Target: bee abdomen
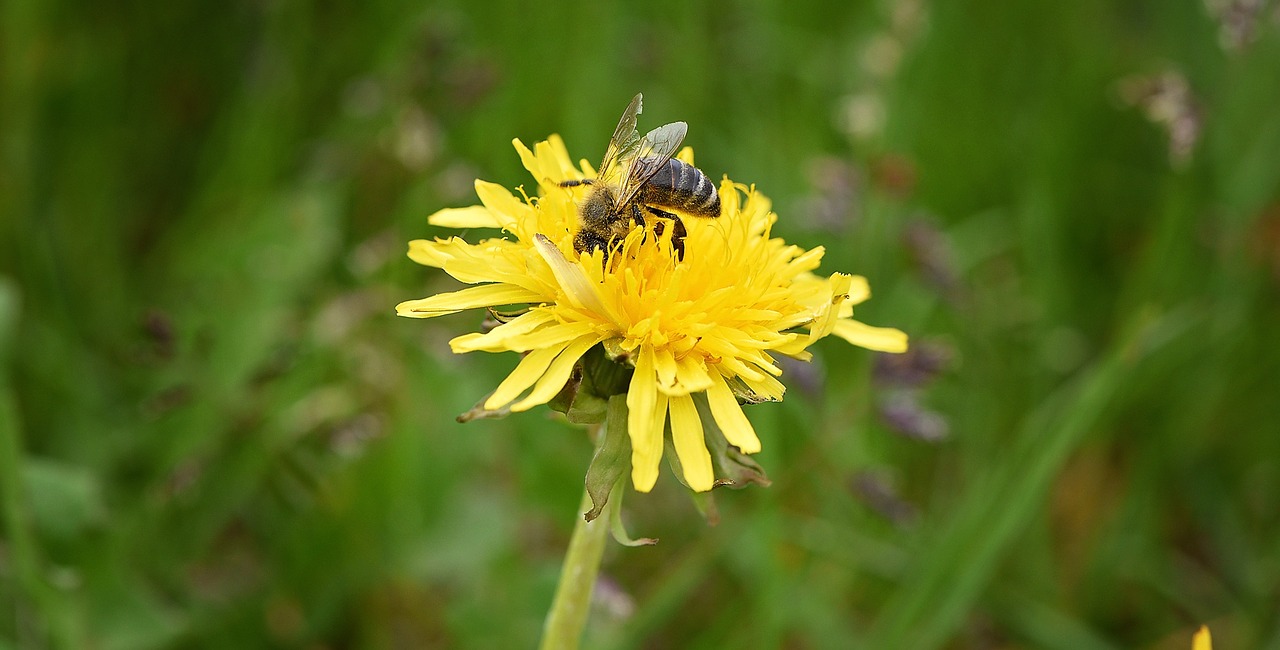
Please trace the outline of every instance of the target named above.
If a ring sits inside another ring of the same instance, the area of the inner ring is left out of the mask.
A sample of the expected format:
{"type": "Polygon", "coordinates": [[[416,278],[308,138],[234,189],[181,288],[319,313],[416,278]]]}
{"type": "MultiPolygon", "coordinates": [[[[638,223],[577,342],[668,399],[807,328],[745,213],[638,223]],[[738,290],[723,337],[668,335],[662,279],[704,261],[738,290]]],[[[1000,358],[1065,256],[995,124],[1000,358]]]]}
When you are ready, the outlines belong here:
{"type": "Polygon", "coordinates": [[[707,217],[718,217],[720,213],[720,202],[716,186],[700,169],[673,158],[665,163],[648,182],[647,203],[661,207],[675,209],[691,214],[707,217]]]}

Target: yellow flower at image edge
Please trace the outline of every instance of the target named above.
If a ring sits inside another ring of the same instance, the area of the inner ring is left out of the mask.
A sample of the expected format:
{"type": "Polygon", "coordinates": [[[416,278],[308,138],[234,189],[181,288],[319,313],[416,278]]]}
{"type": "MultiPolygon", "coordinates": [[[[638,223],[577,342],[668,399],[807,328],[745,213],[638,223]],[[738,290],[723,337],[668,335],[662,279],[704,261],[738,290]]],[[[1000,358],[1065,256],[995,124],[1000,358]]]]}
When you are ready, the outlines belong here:
{"type": "Polygon", "coordinates": [[[1202,625],[1193,636],[1193,650],[1212,650],[1212,644],[1211,635],[1208,627],[1202,625]]]}
{"type": "MultiPolygon", "coordinates": [[[[499,228],[514,236],[469,243],[457,237],[410,242],[410,259],[437,268],[474,287],[399,304],[396,311],[402,316],[426,318],[477,308],[528,304],[523,312],[487,332],[462,335],[449,342],[454,353],[513,351],[527,354],[484,404],[485,409],[526,410],[554,399],[569,380],[581,356],[600,343],[612,357],[635,367],[626,392],[633,486],[647,493],[657,480],[668,418],[673,445],[687,485],[698,492],[712,489],[715,479],[695,396],[705,393],[706,407],[727,441],[747,454],[760,451],[760,441],[739,403],[782,399],[784,391],[774,353],[808,360],[807,346],[830,334],[875,351],[904,352],[908,337],[897,329],[872,327],[851,319],[854,306],[870,297],[866,279],[838,273],[823,278],[814,274],[824,249],[806,250],[769,236],[775,217],[767,198],[753,189],[724,180],[719,189],[723,212],[718,219],[686,217],[685,255],[680,260],[671,248],[669,227],[664,237],[638,226],[606,257],[602,251],[575,254],[572,240],[578,227],[577,205],[585,189],[560,187],[560,181],[595,177],[595,172],[585,161],[575,168],[561,140],[555,135],[531,150],[518,140],[513,143],[541,190],[538,197],[516,196],[499,185],[477,180],[475,189],[483,205],[439,211],[428,219],[434,225],[458,228],[499,228]]],[[[692,164],[688,147],[678,157],[692,164]]]]}

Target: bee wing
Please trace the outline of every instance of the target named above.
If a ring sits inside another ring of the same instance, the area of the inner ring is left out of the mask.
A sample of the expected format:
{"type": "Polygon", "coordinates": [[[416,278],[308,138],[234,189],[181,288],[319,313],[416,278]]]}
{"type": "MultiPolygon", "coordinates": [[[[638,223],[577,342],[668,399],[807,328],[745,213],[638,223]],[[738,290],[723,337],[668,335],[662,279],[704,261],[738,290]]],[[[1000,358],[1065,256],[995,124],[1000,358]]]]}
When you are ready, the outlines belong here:
{"type": "Polygon", "coordinates": [[[651,131],[639,142],[634,157],[630,158],[627,173],[618,192],[620,198],[618,204],[623,205],[630,201],[643,185],[651,178],[673,157],[687,133],[687,124],[683,122],[674,122],[657,128],[651,131]]]}
{"type": "Polygon", "coordinates": [[[641,140],[636,129],[637,117],[642,111],[642,94],[638,93],[631,101],[625,110],[611,138],[598,171],[598,180],[617,186],[620,183],[624,166],[620,163],[633,159],[641,144],[641,140]]]}

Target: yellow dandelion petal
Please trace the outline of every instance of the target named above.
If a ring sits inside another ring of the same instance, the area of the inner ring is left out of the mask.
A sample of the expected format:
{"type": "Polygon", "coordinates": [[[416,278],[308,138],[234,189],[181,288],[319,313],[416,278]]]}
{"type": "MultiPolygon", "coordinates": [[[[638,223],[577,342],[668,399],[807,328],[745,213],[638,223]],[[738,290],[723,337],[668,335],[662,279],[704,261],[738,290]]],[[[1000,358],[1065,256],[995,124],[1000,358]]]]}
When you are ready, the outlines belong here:
{"type": "Polygon", "coordinates": [[[839,320],[834,327],[833,334],[838,337],[858,346],[882,352],[897,353],[906,352],[908,345],[908,338],[906,334],[894,328],[876,327],[852,320],[839,320]]]}
{"type": "Polygon", "coordinates": [[[451,237],[447,239],[425,240],[414,240],[410,242],[408,255],[411,259],[420,264],[442,268],[447,263],[456,259],[461,256],[468,256],[476,254],[472,251],[474,247],[458,237],[451,237]]]}
{"type": "Polygon", "coordinates": [[[536,179],[540,179],[543,174],[543,162],[518,138],[513,138],[512,143],[518,154],[525,169],[536,179]]]}
{"type": "Polygon", "coordinates": [[[764,370],[768,374],[777,377],[782,376],[782,369],[775,364],[772,357],[763,353],[757,353],[748,360],[753,362],[757,368],[764,370]]]}
{"type": "MultiPolygon", "coordinates": [[[[743,362],[735,356],[730,356],[727,352],[713,353],[718,360],[720,366],[726,370],[731,374],[746,380],[759,381],[763,381],[767,375],[756,370],[754,366],[743,362]]],[[[709,345],[706,347],[710,348],[713,346],[709,345]]]]}
{"type": "Polygon", "coordinates": [[[802,360],[809,360],[812,355],[805,350],[811,343],[809,336],[794,336],[788,340],[775,345],[772,349],[780,353],[802,360]]]}
{"type": "Polygon", "coordinates": [[[660,470],[669,402],[666,395],[657,392],[651,411],[646,419],[650,422],[651,430],[658,433],[649,435],[639,443],[643,446],[637,446],[636,436],[632,435],[633,452],[632,457],[632,480],[634,488],[639,492],[649,492],[656,483],[660,470]]]}
{"type": "Polygon", "coordinates": [[[556,135],[550,140],[536,143],[532,151],[517,138],[512,141],[521,159],[523,165],[545,190],[558,189],[560,181],[583,178],[581,172],[574,168],[562,141],[556,135]]]}
{"type": "Polygon", "coordinates": [[[592,323],[572,322],[546,326],[524,334],[513,334],[501,339],[501,343],[497,340],[488,340],[483,338],[493,334],[482,335],[482,338],[474,338],[463,340],[455,339],[450,342],[455,353],[471,351],[467,348],[478,346],[477,349],[494,349],[526,352],[587,335],[595,335],[592,323]]]}
{"type": "Polygon", "coordinates": [[[676,392],[678,366],[671,350],[666,348],[655,350],[654,358],[655,368],[657,374],[659,391],[669,394],[676,392]]]}
{"type": "Polygon", "coordinates": [[[428,217],[428,223],[435,226],[461,229],[472,228],[498,228],[502,225],[485,206],[470,206],[461,208],[448,208],[440,210],[428,217]]]}
{"type": "Polygon", "coordinates": [[[825,247],[819,246],[801,254],[789,262],[788,267],[788,271],[792,273],[796,273],[812,271],[818,268],[822,259],[825,254],[825,247]]]}
{"type": "Polygon", "coordinates": [[[846,318],[852,314],[852,307],[866,301],[871,297],[871,292],[869,283],[865,277],[856,275],[850,276],[850,285],[847,291],[848,297],[841,307],[841,316],[846,318]]]}
{"type": "Polygon", "coordinates": [[[404,301],[396,306],[397,315],[418,318],[429,318],[458,312],[469,309],[531,302],[540,300],[542,296],[525,288],[502,284],[489,284],[437,295],[422,299],[404,301]]]}
{"type": "Polygon", "coordinates": [[[711,376],[712,382],[706,392],[711,413],[724,434],[727,441],[736,446],[745,454],[758,453],[761,449],[761,444],[750,422],[746,417],[735,397],[723,378],[717,374],[711,376]]]}
{"type": "Polygon", "coordinates": [[[785,391],[785,386],[775,378],[767,374],[756,373],[754,377],[743,375],[739,375],[739,379],[754,393],[763,398],[773,401],[779,401],[783,399],[785,391]]]}
{"type": "Polygon", "coordinates": [[[538,145],[545,145],[545,149],[537,149],[539,156],[547,156],[557,168],[561,169],[567,174],[573,174],[579,176],[589,175],[584,170],[580,171],[574,164],[562,138],[557,134],[551,134],[545,142],[538,143],[538,145]]]}
{"type": "Polygon", "coordinates": [[[596,336],[597,340],[601,337],[595,334],[595,325],[590,322],[570,322],[568,323],[556,324],[521,335],[510,337],[505,345],[506,349],[519,352],[523,352],[540,348],[560,340],[589,335],[596,336]]]}
{"type": "Polygon", "coordinates": [[[689,354],[677,360],[677,383],[685,394],[700,392],[707,390],[712,384],[713,380],[705,366],[705,362],[699,355],[689,354]]]}
{"type": "Polygon", "coordinates": [[[1212,644],[1210,631],[1207,626],[1202,625],[1194,635],[1193,640],[1193,650],[1212,650],[1212,644]]]}
{"type": "Polygon", "coordinates": [[[741,194],[739,190],[744,189],[742,186],[733,182],[726,177],[722,180],[718,189],[722,205],[722,216],[725,214],[737,214],[741,212],[741,194]]]}
{"type": "Polygon", "coordinates": [[[550,267],[570,303],[580,309],[586,309],[603,316],[608,313],[598,294],[596,289],[581,266],[568,261],[558,247],[545,236],[538,233],[535,238],[535,246],[537,250],[550,267]]]}
{"type": "Polygon", "coordinates": [[[557,395],[566,384],[576,363],[586,351],[600,341],[597,335],[585,335],[573,341],[553,361],[527,397],[512,405],[511,410],[516,413],[545,403],[557,395]]]}
{"type": "Polygon", "coordinates": [[[541,169],[546,181],[551,181],[554,187],[559,187],[559,183],[565,180],[582,178],[582,174],[573,166],[566,153],[564,157],[559,156],[557,151],[550,141],[543,141],[535,144],[536,157],[541,163],[541,169]]]}
{"type": "MultiPolygon", "coordinates": [[[[518,153],[525,168],[544,189],[549,189],[556,186],[558,182],[567,177],[545,156],[538,156],[517,138],[512,141],[518,153]]],[[[544,144],[539,142],[536,146],[544,144]]]]}
{"type": "Polygon", "coordinates": [[[442,267],[446,260],[450,259],[450,257],[439,244],[442,242],[435,242],[424,240],[414,240],[409,243],[408,256],[415,262],[426,266],[437,267],[442,267]]]}
{"type": "Polygon", "coordinates": [[[500,283],[523,287],[536,292],[551,293],[545,282],[534,274],[530,274],[524,263],[526,250],[513,243],[500,240],[492,240],[483,248],[470,245],[458,238],[431,242],[420,240],[411,243],[409,256],[419,263],[444,269],[449,275],[467,284],[500,283]]]}
{"type": "Polygon", "coordinates": [[[687,395],[670,396],[670,412],[672,436],[674,447],[684,474],[685,481],[691,489],[700,492],[710,490],[714,484],[714,474],[711,458],[704,441],[702,424],[691,396],[687,395]]]}
{"type": "Polygon", "coordinates": [[[808,340],[810,344],[830,334],[836,325],[839,315],[839,309],[848,296],[848,291],[851,284],[851,276],[836,273],[828,281],[830,293],[829,300],[820,308],[819,313],[811,325],[808,340]]]}
{"type": "Polygon", "coordinates": [[[525,356],[513,371],[503,380],[484,404],[485,409],[495,410],[506,406],[541,378],[555,360],[570,344],[573,340],[567,340],[534,351],[525,356]]]}
{"type": "Polygon", "coordinates": [[[475,351],[499,352],[509,350],[507,342],[556,321],[555,313],[549,309],[533,309],[504,324],[498,326],[485,334],[471,333],[454,338],[449,342],[452,351],[458,354],[475,351]]]}
{"type": "Polygon", "coordinates": [[[477,195],[487,210],[499,224],[501,228],[508,230],[514,230],[524,217],[528,215],[532,208],[517,198],[509,191],[500,185],[482,180],[475,180],[475,187],[477,195]]]}
{"type": "MultiPolygon", "coordinates": [[[[632,441],[633,453],[640,453],[640,450],[648,448],[649,438],[654,435],[652,415],[658,392],[658,388],[654,370],[654,357],[652,349],[646,346],[640,349],[635,361],[635,367],[627,394],[628,418],[628,429],[632,441]]],[[[655,432],[658,438],[662,438],[662,431],[655,432]]]]}
{"type": "Polygon", "coordinates": [[[563,169],[575,171],[572,159],[561,137],[557,134],[553,134],[548,137],[546,143],[551,155],[559,166],[563,169]]]}
{"type": "Polygon", "coordinates": [[[507,350],[501,343],[501,340],[491,343],[492,339],[488,339],[485,334],[475,333],[468,333],[454,338],[449,341],[450,348],[453,353],[458,354],[475,351],[487,351],[498,352],[507,350]]]}

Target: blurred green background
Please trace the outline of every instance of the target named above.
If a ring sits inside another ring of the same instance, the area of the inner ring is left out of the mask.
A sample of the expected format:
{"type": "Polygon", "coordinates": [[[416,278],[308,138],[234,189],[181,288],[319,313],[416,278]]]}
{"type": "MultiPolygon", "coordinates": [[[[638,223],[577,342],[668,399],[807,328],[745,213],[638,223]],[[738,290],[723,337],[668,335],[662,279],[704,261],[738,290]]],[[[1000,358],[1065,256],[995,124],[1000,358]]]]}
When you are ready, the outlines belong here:
{"type": "Polygon", "coordinates": [[[916,353],[888,361],[833,340],[818,345],[815,364],[788,364],[788,401],[751,408],[773,487],[717,494],[721,523],[708,527],[667,471],[654,492],[625,500],[631,533],[662,538],[656,548],[609,547],[586,648],[1187,648],[1195,625],[1210,623],[1220,648],[1280,648],[1280,19],[1274,0],[1007,3],[668,2],[616,9],[605,3],[366,2],[86,3],[32,0],[0,4],[0,648],[517,648],[535,645],[573,522],[591,447],[583,432],[540,410],[499,421],[453,422],[517,363],[514,355],[450,355],[447,338],[477,328],[478,312],[421,322],[393,317],[394,303],[456,286],[450,278],[405,259],[406,240],[447,234],[424,220],[436,208],[474,204],[473,178],[533,187],[508,142],[563,134],[574,156],[597,160],[626,100],[644,91],[643,129],[682,118],[703,170],[757,185],[774,199],[782,237],[829,251],[823,269],[868,275],[875,293],[858,318],[909,331],[916,353]]]}

